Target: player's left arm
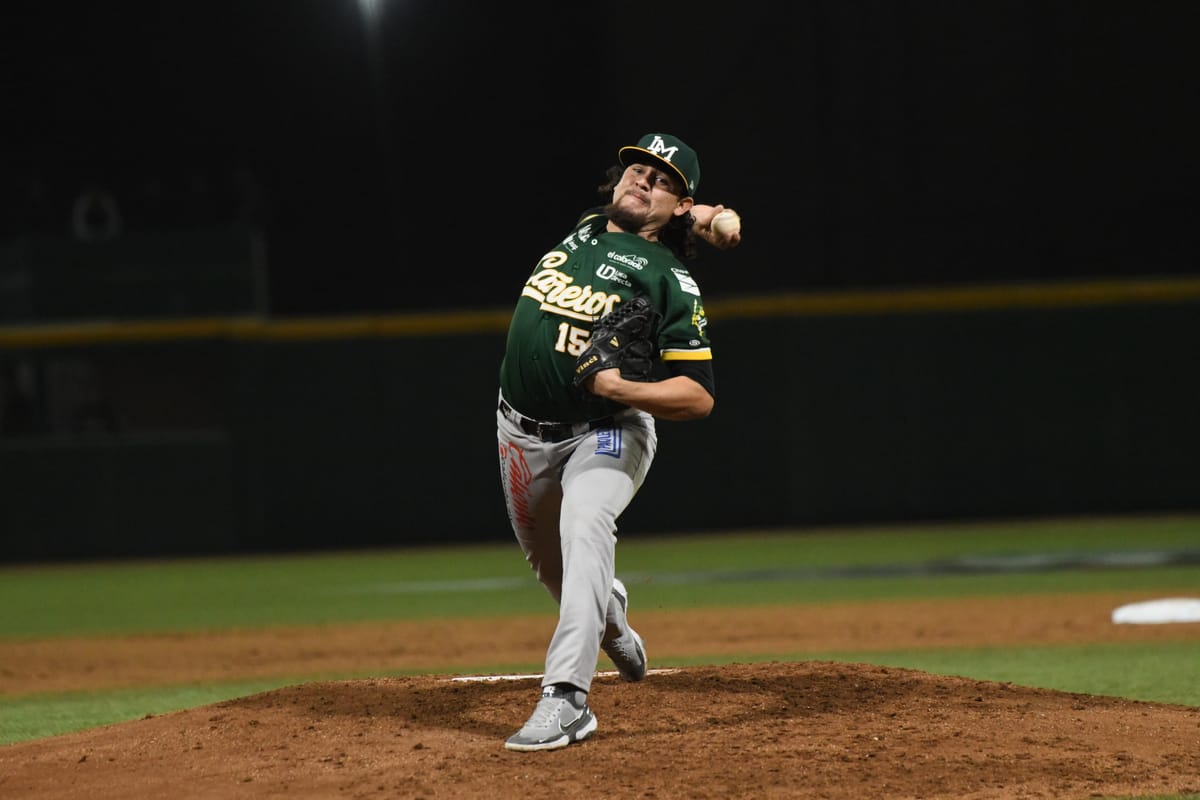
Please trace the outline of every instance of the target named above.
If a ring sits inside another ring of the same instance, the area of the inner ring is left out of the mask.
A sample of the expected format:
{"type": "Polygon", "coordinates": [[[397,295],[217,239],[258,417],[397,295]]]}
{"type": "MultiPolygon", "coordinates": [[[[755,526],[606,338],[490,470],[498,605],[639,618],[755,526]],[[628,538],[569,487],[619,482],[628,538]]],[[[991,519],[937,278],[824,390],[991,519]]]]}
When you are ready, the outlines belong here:
{"type": "Polygon", "coordinates": [[[713,410],[715,394],[711,352],[706,334],[707,320],[697,285],[684,269],[674,269],[663,279],[662,288],[665,306],[663,320],[658,330],[658,343],[660,357],[669,377],[655,381],[641,382],[624,379],[617,381],[608,376],[600,379],[592,391],[620,403],[638,408],[660,418],[670,420],[688,420],[706,418],[713,410]]]}
{"type": "Polygon", "coordinates": [[[682,372],[660,381],[648,382],[633,381],[622,378],[618,369],[608,369],[595,373],[584,386],[592,393],[641,410],[661,419],[681,421],[705,418],[710,414],[714,404],[713,395],[697,380],[682,372]]]}
{"type": "Polygon", "coordinates": [[[644,381],[630,380],[620,375],[620,370],[603,370],[595,373],[584,386],[589,392],[641,410],[661,419],[683,421],[707,417],[713,409],[715,394],[711,352],[706,335],[707,321],[698,287],[685,270],[678,268],[664,276],[661,291],[664,298],[664,312],[657,339],[660,357],[669,377],[659,380],[644,381]]]}

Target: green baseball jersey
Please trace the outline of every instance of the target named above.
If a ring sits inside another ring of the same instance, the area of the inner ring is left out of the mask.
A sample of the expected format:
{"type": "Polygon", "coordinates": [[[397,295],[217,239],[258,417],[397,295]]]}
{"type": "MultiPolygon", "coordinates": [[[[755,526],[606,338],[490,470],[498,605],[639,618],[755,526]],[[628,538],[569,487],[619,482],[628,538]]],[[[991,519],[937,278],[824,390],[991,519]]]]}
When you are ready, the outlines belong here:
{"type": "Polygon", "coordinates": [[[626,232],[608,233],[603,213],[585,216],[563,241],[539,260],[523,288],[512,317],[500,371],[500,389],[506,400],[522,414],[546,422],[579,422],[609,415],[626,407],[573,386],[575,363],[590,335],[592,323],[622,302],[644,293],[663,316],[656,339],[662,361],[712,359],[701,293],[695,279],[666,246],[626,232]]]}

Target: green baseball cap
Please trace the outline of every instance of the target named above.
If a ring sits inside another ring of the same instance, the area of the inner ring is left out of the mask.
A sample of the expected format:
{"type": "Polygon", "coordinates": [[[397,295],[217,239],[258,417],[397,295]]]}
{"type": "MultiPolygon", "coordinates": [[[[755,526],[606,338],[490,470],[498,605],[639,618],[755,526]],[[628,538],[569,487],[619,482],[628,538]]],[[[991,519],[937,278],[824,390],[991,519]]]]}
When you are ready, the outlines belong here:
{"type": "Polygon", "coordinates": [[[623,167],[633,163],[647,163],[660,168],[667,167],[680,177],[684,184],[686,196],[695,196],[700,176],[698,158],[694,150],[677,137],[663,133],[651,133],[643,136],[636,145],[621,147],[618,152],[620,162],[623,167]]]}

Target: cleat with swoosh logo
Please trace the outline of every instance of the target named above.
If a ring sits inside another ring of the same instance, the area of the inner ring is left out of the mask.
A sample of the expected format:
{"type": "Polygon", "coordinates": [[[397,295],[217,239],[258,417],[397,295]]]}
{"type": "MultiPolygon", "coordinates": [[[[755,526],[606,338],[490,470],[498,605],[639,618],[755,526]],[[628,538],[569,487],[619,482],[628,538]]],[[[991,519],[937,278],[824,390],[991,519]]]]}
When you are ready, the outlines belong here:
{"type": "Polygon", "coordinates": [[[543,689],[542,695],[533,713],[521,729],[506,741],[505,748],[514,751],[534,751],[558,749],[587,738],[597,729],[597,720],[587,703],[587,694],[579,690],[564,690],[556,686],[548,686],[543,689]]]}

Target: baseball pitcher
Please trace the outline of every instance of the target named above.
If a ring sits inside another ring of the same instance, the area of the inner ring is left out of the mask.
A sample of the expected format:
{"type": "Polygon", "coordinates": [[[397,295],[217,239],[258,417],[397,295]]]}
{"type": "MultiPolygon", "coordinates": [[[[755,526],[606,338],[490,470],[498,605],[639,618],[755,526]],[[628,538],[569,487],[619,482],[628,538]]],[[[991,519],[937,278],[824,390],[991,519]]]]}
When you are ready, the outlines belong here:
{"type": "Polygon", "coordinates": [[[628,592],[615,573],[616,522],[645,479],[656,452],[655,418],[686,420],[705,418],[714,406],[715,388],[707,320],[699,286],[683,263],[694,256],[697,238],[723,250],[741,243],[740,218],[729,208],[694,203],[700,174],[697,153],[674,135],[653,132],[618,150],[618,160],[601,191],[606,205],[586,212],[562,240],[538,260],[522,288],[511,321],[499,374],[499,401],[496,415],[501,481],[510,522],[526,560],[558,605],[558,622],[547,648],[541,696],[526,724],[505,742],[509,750],[530,751],[560,748],[589,737],[598,726],[587,700],[601,649],[626,681],[641,681],[647,673],[646,645],[627,620],[628,592]]]}

